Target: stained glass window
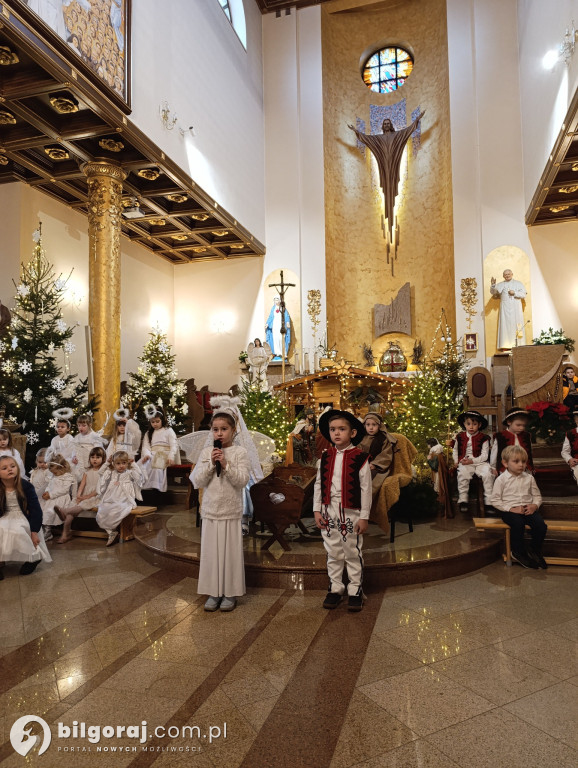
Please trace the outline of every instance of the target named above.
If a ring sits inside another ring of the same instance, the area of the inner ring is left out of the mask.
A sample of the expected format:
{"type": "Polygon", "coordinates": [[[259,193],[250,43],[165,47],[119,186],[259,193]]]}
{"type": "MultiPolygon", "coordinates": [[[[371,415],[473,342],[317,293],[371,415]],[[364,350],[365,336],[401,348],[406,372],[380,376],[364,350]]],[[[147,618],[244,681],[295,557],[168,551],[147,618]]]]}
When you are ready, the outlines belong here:
{"type": "Polygon", "coordinates": [[[384,93],[392,92],[401,87],[412,72],[414,62],[412,56],[405,49],[397,47],[389,47],[373,53],[365,63],[362,74],[364,83],[373,91],[384,93]]]}

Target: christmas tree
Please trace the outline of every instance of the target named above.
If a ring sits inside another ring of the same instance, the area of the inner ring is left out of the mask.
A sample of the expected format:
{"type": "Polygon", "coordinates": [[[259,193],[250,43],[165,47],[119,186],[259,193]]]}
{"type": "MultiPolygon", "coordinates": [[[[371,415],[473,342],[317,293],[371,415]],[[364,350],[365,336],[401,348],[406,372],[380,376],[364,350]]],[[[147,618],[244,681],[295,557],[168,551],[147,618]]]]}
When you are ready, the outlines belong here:
{"type": "Polygon", "coordinates": [[[185,380],[178,378],[178,371],[175,365],[175,357],[167,340],[167,336],[157,327],[150,332],[150,338],[146,344],[136,372],[128,374],[130,378],[126,396],[122,398],[123,404],[132,410],[141,428],[146,430],[149,425],[143,409],[147,404],[151,403],[162,408],[166,416],[168,425],[174,429],[177,434],[183,434],[187,431],[185,423],[188,412],[185,380]]]}
{"type": "Polygon", "coordinates": [[[68,279],[56,274],[42,247],[41,230],[40,226],[33,236],[35,244],[31,261],[21,267],[20,282],[16,287],[15,305],[12,311],[12,319],[7,333],[0,342],[0,367],[1,373],[0,404],[4,409],[6,419],[18,423],[27,438],[26,465],[32,467],[36,450],[41,446],[48,446],[54,434],[53,410],[71,408],[75,416],[95,409],[95,400],[88,401],[87,383],[70,372],[69,355],[76,350],[72,340],[74,328],[67,325],[62,315],[63,298],[68,279]],[[56,362],[59,354],[63,356],[63,368],[56,362]]]}
{"type": "Polygon", "coordinates": [[[454,341],[444,310],[442,309],[429,352],[423,366],[424,370],[430,371],[443,385],[451,394],[456,403],[461,403],[466,392],[468,364],[460,340],[454,341]]]}
{"type": "Polygon", "coordinates": [[[253,431],[257,431],[270,437],[275,441],[277,452],[280,456],[285,456],[288,437],[296,422],[290,418],[285,406],[275,394],[268,391],[261,391],[260,383],[243,380],[240,393],[241,401],[240,409],[248,429],[253,431]]]}

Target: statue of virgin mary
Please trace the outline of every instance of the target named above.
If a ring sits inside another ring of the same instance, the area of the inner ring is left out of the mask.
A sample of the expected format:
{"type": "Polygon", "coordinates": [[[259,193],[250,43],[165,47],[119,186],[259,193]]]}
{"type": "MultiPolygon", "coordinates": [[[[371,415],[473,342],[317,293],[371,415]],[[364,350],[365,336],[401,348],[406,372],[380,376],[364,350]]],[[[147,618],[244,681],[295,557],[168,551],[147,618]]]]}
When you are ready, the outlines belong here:
{"type": "Polygon", "coordinates": [[[266,340],[269,345],[274,356],[273,360],[281,360],[283,355],[287,358],[291,337],[291,320],[286,307],[284,313],[286,330],[285,339],[285,348],[283,353],[283,341],[281,331],[281,320],[282,320],[279,297],[276,297],[267,320],[266,327],[266,340]]]}

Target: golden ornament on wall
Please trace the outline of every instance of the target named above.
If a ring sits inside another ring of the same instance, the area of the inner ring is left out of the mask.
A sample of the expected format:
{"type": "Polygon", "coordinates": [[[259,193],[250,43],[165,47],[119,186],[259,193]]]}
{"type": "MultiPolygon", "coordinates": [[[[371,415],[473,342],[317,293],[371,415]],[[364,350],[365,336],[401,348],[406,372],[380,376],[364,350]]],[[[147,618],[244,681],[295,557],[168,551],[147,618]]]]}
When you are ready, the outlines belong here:
{"type": "Polygon", "coordinates": [[[474,308],[477,302],[477,280],[473,277],[461,279],[461,303],[466,313],[467,318],[468,330],[471,330],[472,317],[478,313],[474,308]]]}
{"type": "Polygon", "coordinates": [[[0,113],[0,125],[12,125],[16,124],[17,120],[13,114],[7,111],[2,110],[0,113]]]}
{"type": "Polygon", "coordinates": [[[191,218],[198,221],[202,222],[206,221],[210,218],[208,214],[204,213],[199,213],[201,214],[191,214],[191,218]]]}
{"type": "Polygon", "coordinates": [[[548,209],[553,213],[555,213],[562,212],[569,209],[571,207],[568,205],[558,205],[556,206],[552,206],[548,209]]]}
{"type": "Polygon", "coordinates": [[[174,193],[166,196],[167,200],[168,200],[175,203],[182,203],[186,202],[187,198],[187,196],[183,194],[179,193],[174,193]]]}
{"type": "Polygon", "coordinates": [[[57,161],[61,161],[69,159],[70,155],[67,151],[60,147],[45,147],[44,150],[47,155],[53,160],[57,161]]]}
{"type": "Polygon", "coordinates": [[[229,247],[230,249],[235,250],[241,250],[245,248],[245,245],[243,244],[230,244],[229,247]]]}
{"type": "Polygon", "coordinates": [[[149,220],[149,224],[152,226],[165,226],[166,224],[166,220],[162,218],[155,218],[157,219],[153,219],[149,220]]]}
{"type": "Polygon", "coordinates": [[[155,181],[160,175],[160,171],[156,169],[145,168],[138,171],[137,174],[140,177],[145,179],[149,181],[155,181]]]}
{"type": "Polygon", "coordinates": [[[59,94],[49,95],[50,105],[60,114],[69,114],[78,112],[79,110],[78,102],[71,96],[66,96],[59,94]]]}
{"type": "Polygon", "coordinates": [[[571,170],[574,172],[578,172],[578,162],[574,162],[571,167],[571,170]]]}
{"type": "Polygon", "coordinates": [[[186,241],[190,237],[186,234],[183,233],[180,233],[176,234],[170,235],[171,239],[181,242],[186,241]]]}
{"type": "Polygon", "coordinates": [[[3,154],[0,154],[0,165],[4,166],[8,165],[10,159],[3,154]]]}
{"type": "Polygon", "coordinates": [[[578,185],[572,185],[568,186],[562,187],[557,190],[561,193],[566,194],[572,194],[578,191],[578,185]]]}
{"type": "Polygon", "coordinates": [[[202,246],[198,246],[200,247],[195,247],[191,250],[196,253],[203,253],[207,251],[207,248],[202,246]]]}
{"type": "Polygon", "coordinates": [[[120,152],[124,147],[123,143],[110,138],[106,138],[99,141],[99,146],[103,149],[113,152],[120,152]]]}
{"type": "Polygon", "coordinates": [[[228,230],[223,230],[221,231],[212,231],[211,234],[218,237],[222,237],[228,234],[228,230]]]}
{"type": "Polygon", "coordinates": [[[308,291],[308,307],[307,311],[311,321],[313,340],[313,346],[316,347],[316,336],[319,323],[319,317],[321,310],[321,290],[313,289],[308,291]]]}
{"type": "Polygon", "coordinates": [[[0,66],[8,66],[13,65],[19,62],[19,58],[17,54],[12,51],[8,46],[0,46],[0,66]]]}

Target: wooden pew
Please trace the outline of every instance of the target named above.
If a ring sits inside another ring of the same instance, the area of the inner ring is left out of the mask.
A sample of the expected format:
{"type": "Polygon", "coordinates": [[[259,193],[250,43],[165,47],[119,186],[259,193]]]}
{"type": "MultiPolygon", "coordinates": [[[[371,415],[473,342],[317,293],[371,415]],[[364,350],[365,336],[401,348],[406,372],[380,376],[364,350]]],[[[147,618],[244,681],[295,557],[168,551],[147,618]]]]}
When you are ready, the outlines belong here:
{"type": "MultiPolygon", "coordinates": [[[[71,533],[74,536],[94,538],[107,538],[108,534],[97,525],[95,520],[96,514],[96,509],[94,509],[92,514],[76,517],[73,523],[71,533]],[[80,521],[88,521],[91,526],[88,530],[76,527],[80,521]]],[[[120,530],[120,541],[129,541],[134,539],[134,527],[136,519],[152,514],[157,511],[157,507],[144,505],[133,508],[130,514],[121,521],[120,530]]]]}
{"type": "MultiPolygon", "coordinates": [[[[472,519],[477,530],[494,531],[504,531],[506,552],[503,556],[507,566],[512,566],[511,551],[511,528],[499,518],[482,518],[476,517],[472,519]]],[[[578,533],[578,521],[568,520],[545,520],[549,531],[556,532],[573,532],[578,533]]],[[[578,557],[574,558],[560,557],[545,557],[546,562],[550,565],[565,565],[578,566],[578,557]]]]}

